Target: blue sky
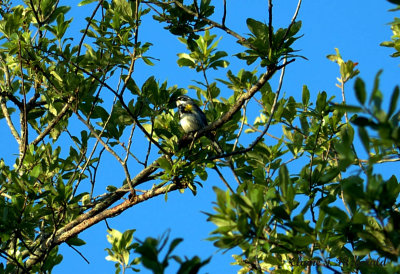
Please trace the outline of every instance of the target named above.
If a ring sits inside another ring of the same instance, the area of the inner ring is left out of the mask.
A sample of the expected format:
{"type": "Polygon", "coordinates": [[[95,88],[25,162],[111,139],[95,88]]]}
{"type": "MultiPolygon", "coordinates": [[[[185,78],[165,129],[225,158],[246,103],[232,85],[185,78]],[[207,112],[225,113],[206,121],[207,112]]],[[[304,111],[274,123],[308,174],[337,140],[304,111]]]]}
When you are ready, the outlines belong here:
{"type": "MultiPolygon", "coordinates": [[[[392,34],[388,25],[396,14],[387,10],[394,6],[385,1],[349,1],[341,0],[333,1],[322,0],[318,1],[304,1],[298,17],[304,23],[300,34],[305,35],[292,46],[309,60],[298,59],[287,68],[282,90],[286,97],[291,96],[300,99],[303,85],[307,85],[315,101],[318,91],[324,91],[340,100],[340,91],[335,85],[338,74],[338,66],[327,59],[326,55],[333,54],[335,48],[339,48],[343,58],[358,62],[359,76],[365,80],[368,90],[372,88],[373,78],[379,69],[383,69],[381,89],[387,103],[395,85],[399,83],[399,60],[389,57],[392,50],[378,45],[383,41],[389,40],[392,34]]],[[[223,253],[218,251],[206,239],[215,226],[206,221],[207,216],[201,212],[211,212],[215,197],[211,186],[225,187],[214,173],[210,170],[208,179],[195,197],[188,190],[184,194],[170,193],[166,203],[163,196],[147,201],[134,207],[115,218],[107,220],[110,226],[121,231],[128,229],[136,229],[134,236],[142,240],[147,236],[158,237],[170,229],[171,237],[183,237],[185,241],[177,247],[176,254],[191,257],[198,254],[203,260],[212,255],[211,261],[200,273],[235,273],[239,267],[230,266],[232,252],[223,253]]],[[[184,88],[191,84],[191,79],[201,79],[193,70],[178,67],[176,53],[185,52],[185,46],[163,29],[162,25],[147,16],[143,20],[143,28],[139,33],[140,41],[151,41],[154,45],[148,53],[159,60],[153,68],[140,64],[136,68],[134,77],[139,86],[152,74],[161,82],[168,80],[169,85],[177,85],[184,88]]],[[[106,224],[100,223],[81,234],[80,238],[86,241],[87,245],[77,248],[90,261],[89,265],[74,251],[64,244],[60,250],[65,259],[54,269],[54,273],[114,273],[114,264],[105,260],[106,253],[103,248],[109,247],[106,237],[106,224]]],[[[245,21],[248,16],[267,23],[267,1],[263,0],[228,1],[227,26],[243,36],[248,32],[245,21]]],[[[98,178],[97,186],[99,193],[108,185],[114,184],[118,186],[123,180],[122,170],[110,156],[104,162],[98,178]]],[[[273,22],[275,27],[287,27],[298,1],[287,1],[275,1],[273,22]]],[[[83,17],[90,16],[92,5],[76,8],[78,1],[60,1],[64,4],[75,5],[66,18],[74,17],[73,30],[68,36],[80,38],[78,29],[83,28],[83,17]]],[[[220,43],[220,49],[232,54],[239,52],[240,48],[233,39],[226,34],[213,29],[212,33],[223,37],[220,43]]],[[[14,140],[7,140],[0,143],[1,157],[7,159],[11,153],[18,154],[14,140]]],[[[241,60],[230,56],[230,69],[235,73],[245,65],[241,60]]],[[[347,86],[347,102],[355,102],[351,81],[347,86]]],[[[217,7],[216,19],[221,17],[220,5],[223,1],[212,1],[217,7]]],[[[222,70],[214,75],[210,73],[209,78],[223,78],[226,72],[222,70]]],[[[0,120],[0,130],[9,134],[5,121],[0,120]]],[[[270,85],[276,90],[278,82],[274,78],[270,85]]],[[[295,165],[291,167],[292,174],[299,167],[295,165]]],[[[175,268],[171,266],[169,273],[173,273],[175,268]]],[[[194,96],[194,92],[189,90],[189,95],[194,96]]],[[[140,145],[133,149],[141,149],[140,145]]]]}

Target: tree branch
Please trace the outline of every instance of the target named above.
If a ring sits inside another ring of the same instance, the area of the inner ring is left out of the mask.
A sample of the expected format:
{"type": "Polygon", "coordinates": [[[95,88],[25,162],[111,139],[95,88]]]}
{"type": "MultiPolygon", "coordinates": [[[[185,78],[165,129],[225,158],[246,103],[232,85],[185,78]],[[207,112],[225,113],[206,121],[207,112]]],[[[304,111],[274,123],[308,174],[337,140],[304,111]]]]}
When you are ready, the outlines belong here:
{"type": "Polygon", "coordinates": [[[42,131],[31,143],[32,145],[36,145],[46,137],[49,133],[57,124],[67,112],[67,111],[69,108],[74,99],[73,97],[70,97],[67,104],[64,105],[64,106],[58,114],[48,125],[45,130],[42,131]]]}
{"type": "Polygon", "coordinates": [[[6,120],[7,124],[11,131],[11,132],[18,144],[19,145],[21,145],[21,139],[16,129],[15,128],[10,116],[5,102],[4,101],[4,97],[0,95],[0,104],[2,111],[3,114],[6,120]]]}
{"type": "MultiPolygon", "coordinates": [[[[88,212],[81,215],[69,223],[57,230],[53,237],[46,239],[47,235],[41,235],[32,245],[40,245],[36,250],[28,259],[25,263],[26,269],[31,269],[42,257],[50,249],[54,246],[62,243],[86,229],[99,222],[105,219],[118,215],[128,208],[136,204],[164,193],[178,189],[177,185],[173,183],[172,188],[170,185],[156,190],[150,190],[143,194],[138,196],[134,196],[130,199],[115,207],[113,209],[105,210],[106,209],[124,196],[130,189],[128,185],[123,186],[115,192],[110,193],[106,196],[88,212]]],[[[157,170],[158,166],[157,160],[139,173],[136,176],[131,182],[133,186],[137,185],[146,180],[153,173],[157,170]]],[[[29,250],[22,253],[22,257],[29,255],[29,250]]]]}

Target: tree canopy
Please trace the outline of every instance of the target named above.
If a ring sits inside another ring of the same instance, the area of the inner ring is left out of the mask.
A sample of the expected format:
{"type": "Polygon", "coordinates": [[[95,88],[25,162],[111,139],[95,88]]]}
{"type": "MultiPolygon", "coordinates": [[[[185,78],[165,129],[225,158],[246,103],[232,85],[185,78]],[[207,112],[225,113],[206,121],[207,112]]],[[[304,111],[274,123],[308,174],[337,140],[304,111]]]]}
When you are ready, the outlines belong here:
{"type": "MultiPolygon", "coordinates": [[[[315,97],[305,84],[299,100],[282,92],[286,69],[297,60],[307,60],[296,45],[303,35],[298,17],[302,2],[298,1],[285,25],[276,28],[273,19],[275,3],[269,0],[264,19],[246,18],[247,33],[238,32],[227,24],[229,2],[205,0],[83,0],[77,8],[89,10],[85,18],[75,19],[66,0],[25,0],[15,4],[8,1],[0,1],[0,119],[7,128],[0,131],[10,136],[17,145],[14,155],[1,155],[0,168],[0,271],[8,273],[49,272],[64,259],[58,247],[67,244],[84,258],[78,248],[86,243],[80,233],[121,214],[133,207],[161,195],[168,201],[171,192],[200,192],[210,173],[216,173],[220,181],[212,184],[216,197],[214,211],[206,213],[209,221],[216,225],[208,240],[221,250],[239,250],[233,259],[240,273],[310,273],[313,267],[318,272],[398,273],[399,269],[400,236],[399,185],[396,173],[383,175],[380,169],[382,165],[399,161],[400,135],[399,86],[383,92],[380,87],[381,71],[377,72],[371,90],[360,76],[357,62],[343,59],[338,48],[326,58],[338,65],[337,81],[340,97],[321,90],[315,97]],[[162,24],[165,31],[184,45],[184,50],[175,52],[178,67],[192,71],[194,81],[188,86],[160,79],[155,73],[139,83],[137,66],[157,66],[159,59],[151,54],[152,45],[163,41],[141,39],[144,24],[162,24]],[[189,92],[205,113],[209,124],[194,134],[185,134],[180,126],[175,102],[177,97],[189,92]],[[97,173],[104,168],[125,178],[103,184],[97,173]],[[226,39],[240,49],[234,55],[220,45],[222,39],[226,39]],[[222,151],[211,146],[209,134],[214,135],[222,151]],[[83,22],[79,30],[70,30],[74,19],[83,22]],[[346,101],[349,92],[354,92],[357,102],[346,101]],[[240,62],[241,70],[231,70],[232,62],[240,62]],[[111,168],[110,161],[119,166],[118,171],[111,168]]],[[[178,265],[178,273],[197,273],[211,258],[177,256],[174,252],[183,239],[154,235],[143,240],[134,238],[135,228],[132,222],[132,228],[123,232],[110,228],[108,232],[107,260],[115,262],[116,272],[146,268],[155,273],[163,273],[173,259],[178,265]]],[[[396,17],[390,25],[394,35],[380,45],[393,49],[392,57],[400,57],[400,21],[396,17]]]]}

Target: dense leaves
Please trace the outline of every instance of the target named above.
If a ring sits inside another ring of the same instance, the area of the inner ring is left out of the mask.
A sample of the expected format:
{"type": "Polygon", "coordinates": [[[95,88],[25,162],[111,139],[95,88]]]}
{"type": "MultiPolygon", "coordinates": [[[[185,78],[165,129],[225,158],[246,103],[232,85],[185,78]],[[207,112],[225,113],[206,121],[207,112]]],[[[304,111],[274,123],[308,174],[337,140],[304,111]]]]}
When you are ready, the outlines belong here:
{"type": "MultiPolygon", "coordinates": [[[[191,1],[173,0],[128,1],[124,0],[101,1],[85,0],[77,5],[82,9],[92,9],[87,18],[73,19],[68,1],[34,0],[15,5],[8,1],[0,2],[0,117],[8,127],[2,134],[14,139],[18,149],[11,155],[3,155],[0,164],[0,239],[1,273],[49,272],[64,259],[57,248],[65,243],[74,248],[85,244],[79,233],[102,221],[117,216],[131,207],[162,194],[168,202],[168,192],[188,190],[195,195],[213,168],[227,188],[214,187],[216,198],[214,212],[207,213],[208,220],[216,226],[209,239],[220,250],[234,250],[234,264],[241,266],[240,273],[291,273],[310,272],[313,265],[321,273],[325,271],[375,273],[398,273],[400,245],[399,183],[396,174],[381,174],[379,166],[399,161],[400,135],[399,87],[382,91],[378,71],[371,91],[360,75],[356,62],[343,59],[338,49],[327,57],[339,66],[337,87],[343,92],[341,100],[332,96],[333,91],[310,91],[306,85],[298,88],[302,100],[280,94],[285,68],[296,59],[305,57],[297,55],[296,42],[301,36],[301,21],[297,20],[298,9],[283,29],[271,26],[272,4],[265,20],[246,19],[248,34],[243,36],[226,26],[227,3],[208,0],[191,1]],[[150,25],[162,23],[165,29],[187,47],[183,52],[177,52],[177,72],[183,67],[191,69],[195,81],[188,88],[162,80],[155,74],[141,79],[136,72],[138,66],[157,66],[157,59],[150,55],[153,43],[163,43],[157,38],[144,42],[139,35],[144,22],[150,25]],[[175,100],[189,89],[196,91],[196,101],[205,113],[210,125],[196,133],[186,135],[180,127],[175,100]],[[114,180],[105,187],[98,175],[100,170],[109,167],[110,160],[119,165],[114,180]],[[233,57],[220,48],[221,35],[238,43],[239,49],[233,57]],[[346,102],[345,89],[353,82],[357,103],[346,102]],[[79,34],[71,29],[74,20],[80,20],[79,34]],[[236,72],[232,62],[241,62],[242,68],[236,72]],[[221,19],[216,19],[217,4],[222,14],[221,19]],[[355,147],[362,144],[364,154],[355,147]],[[280,71],[281,79],[272,77],[280,71]],[[271,86],[279,86],[274,92],[271,86]]],[[[115,263],[116,272],[140,271],[143,267],[155,273],[165,273],[173,260],[178,266],[178,273],[196,273],[211,260],[176,256],[175,249],[183,240],[176,239],[148,237],[143,241],[133,238],[134,228],[123,233],[111,228],[107,236],[110,245],[106,259],[115,263]]],[[[381,44],[394,49],[393,57],[399,56],[399,21],[397,17],[391,24],[393,38],[381,44]]]]}

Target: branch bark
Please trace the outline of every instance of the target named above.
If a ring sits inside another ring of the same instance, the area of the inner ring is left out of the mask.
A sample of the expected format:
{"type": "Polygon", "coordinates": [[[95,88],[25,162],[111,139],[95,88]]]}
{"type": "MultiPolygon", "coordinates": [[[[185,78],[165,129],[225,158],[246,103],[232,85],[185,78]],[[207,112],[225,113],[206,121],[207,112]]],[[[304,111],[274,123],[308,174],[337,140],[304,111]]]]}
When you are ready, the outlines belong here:
{"type": "MultiPolygon", "coordinates": [[[[179,186],[175,184],[171,184],[157,189],[147,191],[143,194],[133,197],[110,209],[106,209],[122,198],[122,197],[131,190],[127,184],[123,186],[115,192],[110,193],[105,197],[93,208],[88,212],[78,217],[58,230],[47,239],[46,238],[47,235],[43,235],[37,239],[33,245],[39,245],[33,254],[29,254],[29,251],[23,252],[22,257],[29,256],[24,265],[26,269],[30,269],[44,257],[53,247],[66,241],[70,238],[76,235],[99,222],[108,218],[116,216],[120,214],[125,210],[137,204],[159,195],[163,194],[169,191],[173,191],[179,189],[179,186]]],[[[157,160],[139,173],[131,182],[133,186],[137,185],[146,180],[153,173],[157,170],[158,166],[157,160]]]]}

